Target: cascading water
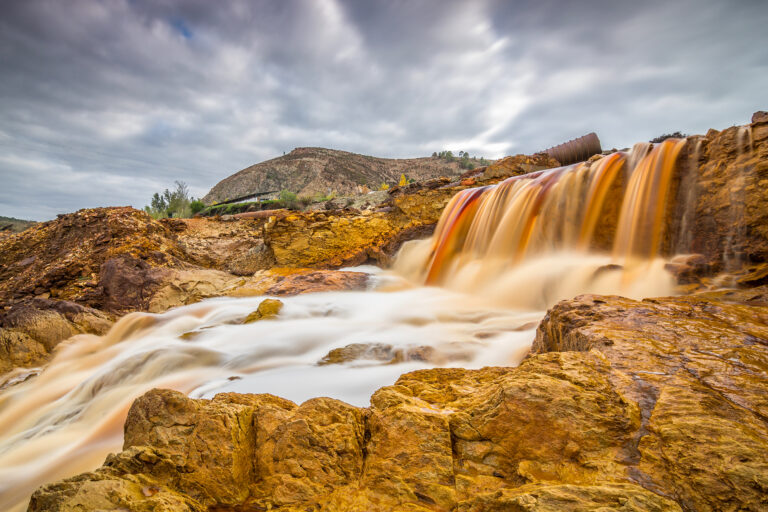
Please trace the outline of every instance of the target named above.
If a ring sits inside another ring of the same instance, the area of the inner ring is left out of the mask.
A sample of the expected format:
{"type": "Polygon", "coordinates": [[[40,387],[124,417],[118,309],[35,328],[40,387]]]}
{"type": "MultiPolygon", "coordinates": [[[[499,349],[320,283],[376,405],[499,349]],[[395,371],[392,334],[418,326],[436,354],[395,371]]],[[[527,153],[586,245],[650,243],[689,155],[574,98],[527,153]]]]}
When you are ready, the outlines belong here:
{"type": "Polygon", "coordinates": [[[493,186],[466,190],[456,195],[447,207],[431,239],[407,243],[397,258],[394,273],[374,274],[375,289],[364,292],[332,292],[287,298],[278,319],[246,324],[240,323],[264,297],[211,300],[156,315],[134,313],[121,319],[106,336],[77,335],[61,345],[54,359],[40,373],[16,371],[0,384],[0,510],[23,509],[30,493],[41,484],[97,467],[108,453],[121,449],[122,424],[132,400],[152,387],[167,387],[207,398],[220,391],[269,392],[297,401],[324,394],[363,406],[374,389],[393,383],[401,372],[436,366],[516,365],[529,349],[537,322],[555,301],[586,292],[620,294],[636,298],[672,293],[674,284],[658,254],[670,250],[665,234],[676,191],[675,165],[686,141],[670,140],[656,146],[638,145],[629,153],[615,153],[593,161],[512,178],[493,186]],[[335,348],[358,347],[356,358],[334,360],[328,356],[335,348]]]}
{"type": "Polygon", "coordinates": [[[723,254],[724,266],[726,270],[735,270],[741,267],[744,257],[744,242],[746,237],[745,214],[745,196],[747,176],[746,169],[742,157],[750,153],[752,149],[751,127],[747,126],[738,127],[736,140],[737,148],[737,159],[735,163],[737,170],[735,177],[729,185],[729,215],[731,228],[726,239],[723,254]]]}
{"type": "Polygon", "coordinates": [[[663,270],[664,262],[658,257],[665,241],[677,161],[687,141],[670,139],[651,149],[647,144],[639,144],[629,153],[617,152],[593,161],[510,178],[495,186],[466,190],[456,195],[447,206],[432,239],[410,243],[398,259],[396,268],[413,280],[493,298],[499,303],[511,306],[544,309],[560,299],[587,292],[643,296],[672,292],[672,280],[663,270]]]}

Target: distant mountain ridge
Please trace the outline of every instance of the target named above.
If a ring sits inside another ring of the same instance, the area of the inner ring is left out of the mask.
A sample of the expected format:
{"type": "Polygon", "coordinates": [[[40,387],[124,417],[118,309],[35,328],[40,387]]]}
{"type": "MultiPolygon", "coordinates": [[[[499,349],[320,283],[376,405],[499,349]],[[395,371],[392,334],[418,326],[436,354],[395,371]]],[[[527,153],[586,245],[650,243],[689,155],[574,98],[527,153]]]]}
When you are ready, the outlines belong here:
{"type": "Polygon", "coordinates": [[[341,195],[358,193],[358,186],[365,185],[374,191],[384,182],[390,185],[397,184],[402,173],[408,178],[420,181],[442,176],[457,176],[463,172],[459,162],[436,157],[401,159],[386,159],[337,150],[313,147],[297,148],[285,155],[250,166],[220,181],[203,198],[203,202],[208,205],[261,194],[275,194],[282,190],[288,190],[299,195],[326,195],[334,191],[341,195]]]}

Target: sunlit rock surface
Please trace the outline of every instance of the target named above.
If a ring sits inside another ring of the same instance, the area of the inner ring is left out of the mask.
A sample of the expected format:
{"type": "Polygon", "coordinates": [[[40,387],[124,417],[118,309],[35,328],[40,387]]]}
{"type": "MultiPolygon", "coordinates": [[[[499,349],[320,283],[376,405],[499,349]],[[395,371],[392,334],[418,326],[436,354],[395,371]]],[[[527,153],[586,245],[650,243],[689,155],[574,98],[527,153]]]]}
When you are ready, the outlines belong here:
{"type": "Polygon", "coordinates": [[[220,395],[211,401],[189,399],[174,391],[152,390],[133,404],[126,426],[125,452],[110,458],[101,470],[40,489],[33,497],[30,510],[96,510],[105,506],[141,510],[161,502],[171,510],[204,510],[213,506],[287,510],[665,510],[765,510],[768,502],[768,295],[763,288],[748,291],[637,301],[611,296],[584,296],[562,302],[550,310],[539,328],[531,356],[517,368],[423,370],[403,375],[395,385],[378,390],[365,410],[332,399],[316,398],[300,405],[268,395],[220,395]],[[141,489],[155,489],[149,497],[141,489]]]}

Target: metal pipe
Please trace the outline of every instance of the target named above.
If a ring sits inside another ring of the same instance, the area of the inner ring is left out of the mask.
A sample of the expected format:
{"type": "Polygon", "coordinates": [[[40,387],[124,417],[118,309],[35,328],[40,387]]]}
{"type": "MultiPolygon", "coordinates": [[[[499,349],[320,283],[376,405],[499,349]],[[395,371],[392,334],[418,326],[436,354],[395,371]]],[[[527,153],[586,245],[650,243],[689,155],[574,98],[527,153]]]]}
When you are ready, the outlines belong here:
{"type": "Polygon", "coordinates": [[[562,165],[568,165],[584,161],[588,159],[595,154],[602,153],[601,145],[599,139],[595,133],[591,133],[545,150],[544,152],[557,160],[562,165]]]}

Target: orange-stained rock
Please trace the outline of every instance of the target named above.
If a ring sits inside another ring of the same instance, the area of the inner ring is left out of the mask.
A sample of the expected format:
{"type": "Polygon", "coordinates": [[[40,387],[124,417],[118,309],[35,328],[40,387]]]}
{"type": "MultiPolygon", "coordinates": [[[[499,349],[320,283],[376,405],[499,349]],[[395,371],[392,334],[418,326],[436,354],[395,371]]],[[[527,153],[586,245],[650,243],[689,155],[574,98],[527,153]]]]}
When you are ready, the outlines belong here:
{"type": "Polygon", "coordinates": [[[533,351],[574,350],[590,358],[601,358],[611,365],[611,381],[621,394],[639,406],[643,424],[634,442],[627,447],[626,460],[634,467],[627,473],[650,488],[657,487],[669,490],[681,505],[690,510],[760,510],[768,506],[768,410],[768,301],[764,290],[757,289],[672,298],[637,301],[615,297],[586,296],[562,302],[553,308],[539,327],[533,351]]]}
{"type": "MultiPolygon", "coordinates": [[[[394,364],[406,361],[430,361],[436,364],[446,361],[435,353],[435,349],[430,346],[416,346],[405,348],[396,348],[389,344],[377,343],[354,343],[332,350],[316,363],[321,366],[332,364],[342,364],[358,360],[369,361],[380,361],[389,364],[394,364]]],[[[461,354],[457,354],[452,360],[462,359],[461,354]]]]}
{"type": "Polygon", "coordinates": [[[242,281],[233,289],[226,292],[226,296],[248,296],[265,295],[288,296],[309,293],[352,290],[363,290],[367,287],[369,278],[368,274],[360,272],[298,268],[291,268],[277,267],[264,271],[258,272],[250,278],[242,281]]]}
{"type": "Polygon", "coordinates": [[[250,503],[266,507],[304,506],[308,503],[323,501],[333,489],[357,484],[363,472],[365,436],[364,411],[360,409],[330,398],[315,398],[307,401],[297,408],[276,411],[275,416],[266,413],[254,415],[256,453],[254,463],[258,473],[250,503]]]}
{"type": "MultiPolygon", "coordinates": [[[[190,400],[180,393],[167,390],[157,390],[146,394],[138,399],[130,409],[125,426],[124,450],[134,447],[149,447],[161,457],[174,465],[171,471],[164,467],[159,473],[153,466],[151,472],[159,477],[158,482],[164,485],[171,485],[203,504],[220,503],[226,504],[242,502],[248,495],[248,485],[254,478],[253,456],[254,452],[252,417],[255,405],[260,403],[259,399],[250,400],[239,397],[236,403],[229,402],[225,394],[212,401],[200,401],[190,400]]],[[[145,462],[154,466],[158,463],[153,460],[145,462]]]]}
{"type": "Polygon", "coordinates": [[[557,160],[546,154],[542,153],[534,155],[521,155],[509,156],[501,159],[494,162],[486,168],[480,178],[486,179],[503,178],[520,175],[545,169],[554,167],[558,167],[561,165],[557,160]]]}
{"type": "Polygon", "coordinates": [[[0,300],[4,301],[39,296],[69,300],[96,307],[102,307],[105,300],[99,281],[103,265],[112,260],[138,262],[132,265],[147,268],[178,266],[182,253],[173,233],[168,227],[150,218],[146,213],[126,207],[90,209],[60,216],[55,220],[37,224],[21,233],[0,241],[0,300]]]}
{"type": "MultiPolygon", "coordinates": [[[[220,295],[214,291],[238,289],[237,276],[247,277],[274,267],[313,268],[335,268],[371,262],[386,265],[403,242],[430,234],[448,200],[465,186],[444,177],[421,183],[414,183],[386,194],[387,202],[376,211],[347,209],[309,212],[259,212],[251,218],[233,218],[233,222],[202,218],[153,220],[146,213],[127,207],[86,209],[60,216],[55,220],[36,224],[23,232],[0,239],[0,303],[8,304],[25,298],[38,297],[62,299],[114,313],[147,310],[158,312],[177,305],[188,304],[209,296],[220,295]]],[[[514,157],[514,161],[492,178],[477,179],[478,184],[496,182],[503,176],[523,173],[538,157],[514,157]]]]}

